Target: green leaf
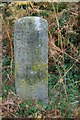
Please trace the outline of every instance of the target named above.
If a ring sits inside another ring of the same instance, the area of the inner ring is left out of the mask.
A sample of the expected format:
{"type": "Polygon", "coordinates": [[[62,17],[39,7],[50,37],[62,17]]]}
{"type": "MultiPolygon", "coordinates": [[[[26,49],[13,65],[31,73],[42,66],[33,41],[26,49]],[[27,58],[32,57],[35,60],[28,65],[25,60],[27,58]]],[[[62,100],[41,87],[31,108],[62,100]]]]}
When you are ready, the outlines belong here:
{"type": "Polygon", "coordinates": [[[46,108],[46,110],[51,110],[52,109],[52,105],[48,105],[46,108]]]}

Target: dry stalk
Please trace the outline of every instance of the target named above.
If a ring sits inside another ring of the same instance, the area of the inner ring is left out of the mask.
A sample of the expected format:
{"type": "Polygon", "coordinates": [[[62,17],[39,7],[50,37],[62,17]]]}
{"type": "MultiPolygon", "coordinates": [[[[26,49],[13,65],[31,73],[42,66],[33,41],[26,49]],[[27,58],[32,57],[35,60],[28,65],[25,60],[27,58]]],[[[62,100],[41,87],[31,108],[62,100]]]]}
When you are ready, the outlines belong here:
{"type": "Polygon", "coordinates": [[[4,24],[7,35],[10,42],[10,44],[11,56],[10,69],[10,74],[12,77],[12,69],[13,59],[14,55],[13,54],[13,50],[12,41],[10,35],[8,31],[7,26],[5,23],[4,19],[2,17],[3,24],[4,24]]]}

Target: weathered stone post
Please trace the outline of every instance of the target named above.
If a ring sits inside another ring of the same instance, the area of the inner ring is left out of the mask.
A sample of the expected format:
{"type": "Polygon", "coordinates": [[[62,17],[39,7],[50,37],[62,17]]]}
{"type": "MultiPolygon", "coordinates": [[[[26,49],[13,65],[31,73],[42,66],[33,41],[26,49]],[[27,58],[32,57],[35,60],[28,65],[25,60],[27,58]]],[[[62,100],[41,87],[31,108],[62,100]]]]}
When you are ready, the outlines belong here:
{"type": "Polygon", "coordinates": [[[24,17],[15,21],[14,36],[14,48],[15,66],[15,83],[16,91],[23,100],[30,99],[40,99],[44,101],[44,102],[48,102],[48,24],[46,20],[42,18],[38,17],[24,17]]]}

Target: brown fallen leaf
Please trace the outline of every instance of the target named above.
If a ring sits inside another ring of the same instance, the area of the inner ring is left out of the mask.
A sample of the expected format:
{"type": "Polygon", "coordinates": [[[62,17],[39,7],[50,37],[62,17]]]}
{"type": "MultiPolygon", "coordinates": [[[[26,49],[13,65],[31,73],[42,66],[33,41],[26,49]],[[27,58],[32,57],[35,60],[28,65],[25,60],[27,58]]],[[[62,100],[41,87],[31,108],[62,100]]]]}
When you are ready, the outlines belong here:
{"type": "Polygon", "coordinates": [[[60,78],[60,84],[63,84],[63,78],[60,78]]]}

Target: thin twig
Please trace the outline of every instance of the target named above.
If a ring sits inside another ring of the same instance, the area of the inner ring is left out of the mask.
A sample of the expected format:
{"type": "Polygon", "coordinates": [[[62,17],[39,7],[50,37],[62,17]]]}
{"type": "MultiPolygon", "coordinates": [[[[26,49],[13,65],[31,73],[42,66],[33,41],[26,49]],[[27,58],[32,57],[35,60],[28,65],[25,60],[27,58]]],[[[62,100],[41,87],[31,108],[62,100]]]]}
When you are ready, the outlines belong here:
{"type": "Polygon", "coordinates": [[[8,31],[7,26],[5,23],[4,19],[2,17],[2,20],[4,24],[6,32],[10,42],[10,44],[11,56],[10,69],[10,73],[12,76],[12,68],[13,58],[14,54],[13,56],[13,50],[12,41],[10,37],[10,35],[8,31]]]}
{"type": "MultiPolygon", "coordinates": [[[[61,78],[64,78],[68,72],[72,69],[75,64],[75,62],[66,72],[61,78]]],[[[58,81],[54,87],[53,89],[58,85],[60,81],[58,81]]]]}

